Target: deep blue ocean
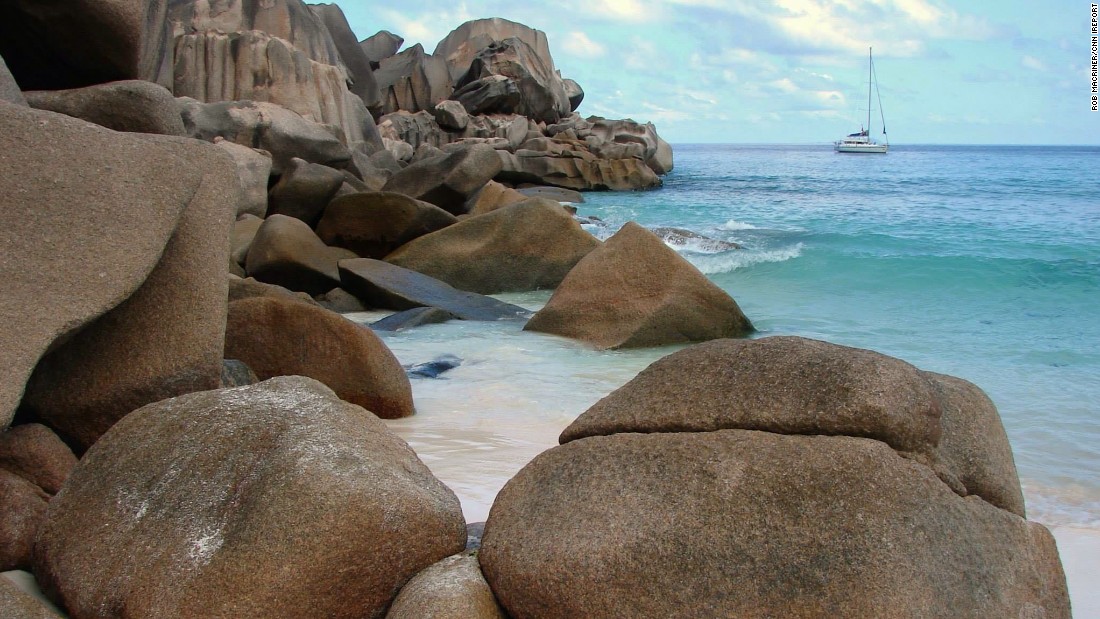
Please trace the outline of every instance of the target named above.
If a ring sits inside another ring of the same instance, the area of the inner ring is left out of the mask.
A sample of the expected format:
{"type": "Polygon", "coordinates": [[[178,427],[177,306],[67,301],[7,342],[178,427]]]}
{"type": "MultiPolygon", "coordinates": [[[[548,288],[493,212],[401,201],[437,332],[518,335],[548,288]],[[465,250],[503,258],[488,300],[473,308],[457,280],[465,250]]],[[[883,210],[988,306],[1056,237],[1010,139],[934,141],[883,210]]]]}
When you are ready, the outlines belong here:
{"type": "MultiPolygon", "coordinates": [[[[720,251],[699,240],[676,248],[734,298],[763,335],[798,335],[874,350],[904,359],[920,368],[960,376],[982,387],[997,405],[1010,438],[1032,520],[1100,529],[1100,147],[962,146],[892,146],[889,155],[836,155],[829,146],[674,145],[675,167],[659,190],[586,194],[577,215],[598,217],[602,223],[585,227],[604,239],[630,219],[648,227],[680,227],[712,239],[739,242],[745,249],[720,251]]],[[[442,380],[413,382],[419,415],[394,424],[432,469],[459,494],[470,518],[482,515],[499,486],[536,453],[555,444],[557,433],[583,410],[671,349],[601,353],[559,338],[520,332],[516,326],[450,323],[385,337],[403,363],[416,363],[440,354],[458,354],[465,362],[442,380]]],[[[549,292],[500,297],[535,308],[546,301],[549,292]]]]}

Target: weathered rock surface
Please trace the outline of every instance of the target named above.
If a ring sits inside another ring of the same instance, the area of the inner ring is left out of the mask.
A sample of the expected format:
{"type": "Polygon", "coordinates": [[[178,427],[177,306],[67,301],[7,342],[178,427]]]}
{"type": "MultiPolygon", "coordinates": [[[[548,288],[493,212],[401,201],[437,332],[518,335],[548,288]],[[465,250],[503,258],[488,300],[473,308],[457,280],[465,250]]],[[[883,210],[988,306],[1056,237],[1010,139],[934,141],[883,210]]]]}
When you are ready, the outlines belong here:
{"type": "Polygon", "coordinates": [[[67,90],[37,91],[24,92],[24,96],[31,107],[57,112],[85,120],[117,131],[184,136],[185,131],[180,115],[179,106],[172,93],[162,86],[142,80],[128,80],[67,90]]]}
{"type": "Polygon", "coordinates": [[[565,278],[547,304],[531,318],[523,329],[550,333],[585,341],[602,348],[627,348],[663,345],[746,335],[754,329],[734,300],[651,232],[629,221],[622,229],[582,259],[565,278]]]}
{"type": "Polygon", "coordinates": [[[249,248],[264,220],[260,217],[250,214],[245,214],[237,219],[233,224],[230,235],[230,259],[241,266],[244,266],[249,248]]]}
{"type": "Polygon", "coordinates": [[[344,402],[321,384],[305,377],[284,377],[245,387],[197,393],[149,405],[130,415],[90,450],[51,506],[36,549],[36,573],[45,590],[64,603],[74,617],[100,616],[104,609],[125,609],[126,615],[150,617],[382,617],[398,589],[420,570],[462,549],[466,534],[459,501],[380,420],[357,406],[344,402]]]}
{"type": "Polygon", "coordinates": [[[316,298],[317,303],[324,308],[337,313],[350,313],[366,311],[369,309],[362,301],[350,293],[340,288],[334,288],[334,289],[316,298]]]}
{"type": "Polygon", "coordinates": [[[265,216],[268,206],[268,189],[273,163],[271,153],[239,144],[221,137],[215,137],[213,141],[218,146],[230,154],[237,166],[242,191],[240,202],[237,207],[236,214],[238,218],[244,215],[252,215],[261,218],[265,216]]]}
{"type": "Polygon", "coordinates": [[[481,573],[476,553],[464,552],[446,558],[434,564],[418,574],[403,587],[386,615],[387,619],[421,619],[428,617],[435,619],[506,619],[481,573]]]}
{"type": "Polygon", "coordinates": [[[558,202],[537,198],[530,198],[522,202],[463,220],[451,226],[410,241],[386,257],[386,261],[439,279],[458,289],[485,294],[491,294],[555,288],[581,259],[601,243],[581,227],[558,202]]]}
{"type": "Polygon", "coordinates": [[[357,257],[347,249],[327,247],[308,225],[299,219],[282,215],[272,215],[266,219],[257,232],[247,255],[245,268],[248,275],[264,283],[274,284],[313,296],[324,293],[340,285],[340,277],[336,267],[338,260],[357,257]]]}
{"type": "Polygon", "coordinates": [[[1053,536],[1043,527],[973,497],[959,497],[927,467],[903,457],[881,441],[843,436],[802,436],[740,430],[708,432],[630,433],[576,440],[539,455],[503,488],[490,511],[479,557],[485,575],[502,606],[513,617],[809,617],[1016,616],[1069,617],[1068,595],[1053,536]]]}
{"type": "Polygon", "coordinates": [[[27,105],[26,99],[23,95],[19,86],[10,72],[2,56],[0,56],[0,101],[5,101],[9,103],[20,105],[27,105]]]}
{"type": "Polygon", "coordinates": [[[323,165],[311,163],[299,158],[292,158],[276,183],[270,190],[267,215],[284,215],[297,218],[312,227],[319,221],[326,207],[344,183],[344,176],[342,172],[323,165]]]}
{"type": "Polygon", "coordinates": [[[382,418],[398,418],[413,415],[414,409],[410,384],[400,364],[383,342],[369,330],[324,309],[274,297],[239,300],[230,304],[225,343],[225,358],[239,359],[249,366],[260,379],[296,375],[311,377],[327,385],[343,400],[362,406],[382,418]]]}
{"type": "Polygon", "coordinates": [[[976,495],[996,506],[1025,518],[1025,504],[1010,444],[995,405],[978,386],[959,378],[924,371],[924,376],[931,382],[937,393],[942,410],[941,420],[942,436],[934,456],[965,491],[969,495],[976,495]]]}
{"type": "Polygon", "coordinates": [[[381,259],[399,247],[419,237],[443,229],[457,222],[456,218],[446,211],[426,202],[422,202],[403,194],[388,192],[365,192],[344,196],[332,201],[325,210],[316,230],[318,236],[328,245],[347,248],[362,257],[381,259]]]}
{"type": "MultiPolygon", "coordinates": [[[[26,387],[23,404],[77,448],[87,448],[118,419],[145,404],[188,392],[217,388],[219,381],[224,327],[226,288],[225,268],[229,260],[228,235],[239,196],[239,184],[235,165],[223,151],[213,145],[186,138],[146,135],[142,155],[145,159],[168,158],[182,170],[201,179],[153,271],[130,297],[44,356],[38,363],[26,387]]],[[[132,239],[119,237],[114,241],[129,244],[132,239]]],[[[141,179],[143,191],[149,179],[141,179]]]]}
{"type": "Polygon", "coordinates": [[[797,337],[770,337],[754,340],[721,340],[700,344],[658,360],[622,388],[596,403],[561,434],[562,443],[590,436],[630,432],[702,432],[723,429],[759,430],[784,434],[812,434],[858,436],[882,441],[898,452],[926,464],[962,496],[977,495],[989,503],[1023,517],[1025,513],[1020,485],[1008,440],[995,407],[975,385],[958,378],[924,372],[903,361],[874,352],[797,337]]]}
{"type": "Polygon", "coordinates": [[[618,159],[599,158],[585,150],[566,151],[559,155],[532,151],[518,150],[514,153],[500,152],[502,169],[496,179],[513,183],[533,183],[550,185],[579,190],[602,190],[625,191],[658,187],[662,181],[643,160],[631,157],[618,159]]]}
{"type": "Polygon", "coordinates": [[[351,152],[329,128],[306,119],[297,113],[276,104],[256,101],[237,101],[205,103],[188,98],[179,98],[182,119],[189,136],[207,141],[213,141],[218,137],[243,145],[265,150],[272,155],[272,173],[280,174],[294,157],[336,168],[342,168],[348,165],[352,157],[351,152]]]}
{"type": "Polygon", "coordinates": [[[490,181],[468,199],[465,209],[469,215],[480,215],[527,200],[529,196],[494,181],[490,181]]]}
{"type": "Polygon", "coordinates": [[[580,85],[575,81],[571,79],[563,79],[563,86],[570,105],[570,112],[575,111],[579,106],[583,100],[584,96],[584,92],[580,85]]]}
{"type": "Polygon", "coordinates": [[[417,307],[392,314],[370,324],[370,328],[375,331],[399,331],[420,326],[443,323],[457,318],[453,313],[436,307],[417,307]]]}
{"type": "Polygon", "coordinates": [[[432,113],[425,111],[413,113],[406,111],[400,110],[383,116],[379,121],[379,132],[384,140],[404,142],[414,149],[425,143],[440,148],[451,141],[452,137],[449,133],[439,126],[432,113]]]}
{"type": "Polygon", "coordinates": [[[57,89],[74,88],[121,80],[136,79],[157,82],[168,87],[170,74],[168,47],[170,39],[166,20],[167,0],[77,0],[65,3],[64,9],[36,0],[14,0],[0,5],[0,53],[24,90],[57,89]]]}
{"type": "Polygon", "coordinates": [[[516,191],[524,196],[533,197],[539,197],[557,201],[578,204],[585,202],[583,194],[577,191],[558,187],[542,186],[531,186],[529,187],[520,187],[516,191]]]}
{"type": "Polygon", "coordinates": [[[470,114],[497,113],[516,113],[540,122],[554,123],[571,114],[571,105],[561,78],[554,69],[552,62],[547,64],[537,51],[521,39],[513,37],[493,42],[476,53],[467,72],[456,83],[452,98],[459,101],[470,114]]]}
{"type": "Polygon", "coordinates": [[[221,388],[228,388],[245,386],[258,383],[260,380],[247,364],[240,360],[236,359],[224,359],[220,385],[221,388]]]}
{"type": "Polygon", "coordinates": [[[213,8],[206,1],[184,0],[170,4],[170,14],[176,35],[174,49],[174,91],[177,96],[184,96],[207,102],[252,100],[279,104],[315,122],[337,127],[349,148],[368,143],[380,148],[373,120],[363,100],[347,89],[348,71],[326,25],[300,0],[244,0],[213,8]]]}
{"type": "Polygon", "coordinates": [[[437,123],[444,129],[456,131],[461,131],[465,129],[470,120],[469,115],[464,108],[459,102],[451,100],[445,100],[436,105],[433,109],[432,112],[437,123]]]}
{"type": "Polygon", "coordinates": [[[0,426],[7,426],[34,367],[49,347],[113,308],[135,292],[157,264],[182,215],[206,181],[203,172],[171,152],[137,137],[102,129],[70,117],[0,102],[0,166],[6,171],[0,184],[5,194],[5,208],[0,209],[0,243],[7,259],[0,264],[0,276],[5,282],[5,292],[0,298],[0,359],[8,372],[0,383],[0,426]]]}
{"type": "Polygon", "coordinates": [[[61,616],[39,599],[17,586],[8,576],[14,574],[25,575],[33,580],[32,576],[24,571],[13,571],[0,575],[0,615],[12,619],[57,619],[61,616]]]}
{"type": "Polygon", "coordinates": [[[0,468],[22,477],[51,495],[56,494],[78,460],[69,448],[49,427],[36,423],[13,426],[0,433],[0,468]]]}
{"type": "Polygon", "coordinates": [[[383,114],[389,114],[401,110],[413,113],[421,111],[433,111],[436,105],[445,100],[452,94],[454,87],[445,62],[442,58],[426,54],[421,44],[417,44],[399,53],[381,60],[379,68],[375,74],[380,93],[383,114]]]}
{"type": "Polygon", "coordinates": [[[441,57],[446,61],[453,81],[457,82],[467,73],[477,54],[495,41],[502,41],[509,38],[519,39],[531,48],[541,63],[552,72],[556,70],[549,49],[548,41],[544,32],[513,21],[500,18],[470,20],[456,28],[437,44],[432,56],[441,57]]]}
{"type": "Polygon", "coordinates": [[[253,278],[242,278],[229,276],[229,284],[228,303],[239,300],[256,297],[273,297],[294,300],[310,305],[319,305],[309,294],[301,292],[295,292],[281,286],[260,282],[253,278]]]}
{"type": "Polygon", "coordinates": [[[342,287],[354,294],[372,307],[399,310],[405,310],[420,307],[435,307],[446,311],[463,320],[504,320],[525,318],[530,313],[521,307],[496,300],[490,297],[455,289],[447,284],[431,277],[379,260],[363,258],[351,260],[342,260],[339,264],[342,287]]]}
{"type": "Polygon", "coordinates": [[[492,148],[484,145],[473,145],[440,158],[425,160],[408,166],[390,178],[382,190],[404,194],[435,205],[455,215],[462,214],[467,199],[496,175],[501,169],[501,160],[492,148]]]}
{"type": "Polygon", "coordinates": [[[374,68],[377,69],[381,61],[396,54],[404,42],[403,38],[383,29],[365,40],[360,41],[361,48],[374,68]]]}
{"type": "Polygon", "coordinates": [[[328,31],[338,52],[340,58],[347,70],[351,92],[360,97],[370,111],[379,110],[381,106],[378,86],[374,77],[371,61],[357,40],[341,8],[335,4],[313,4],[309,7],[322,22],[328,31]]]}
{"type": "Polygon", "coordinates": [[[0,513],[0,570],[31,569],[35,537],[45,517],[49,495],[38,486],[23,477],[5,469],[0,469],[0,503],[4,508],[0,513]]]}

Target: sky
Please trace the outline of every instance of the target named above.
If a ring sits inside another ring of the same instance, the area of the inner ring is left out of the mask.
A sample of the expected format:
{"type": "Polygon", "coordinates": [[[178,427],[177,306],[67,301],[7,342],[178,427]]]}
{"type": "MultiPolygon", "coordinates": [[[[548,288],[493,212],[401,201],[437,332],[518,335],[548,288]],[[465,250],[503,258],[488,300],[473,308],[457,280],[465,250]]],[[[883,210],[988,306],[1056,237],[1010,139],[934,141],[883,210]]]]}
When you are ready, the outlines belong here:
{"type": "MultiPolygon", "coordinates": [[[[409,0],[404,2],[337,0],[360,40],[384,29],[405,38],[405,48],[419,42],[429,54],[449,32],[471,18],[502,17],[546,32],[556,68],[582,86],[586,96],[577,113],[655,123],[658,133],[669,143],[829,143],[866,123],[868,47],[872,47],[882,106],[890,143],[979,144],[1100,144],[1100,112],[1091,112],[1091,3],[1078,0],[666,0],[466,0],[409,0]]],[[[873,132],[882,131],[877,100],[873,132]]]]}

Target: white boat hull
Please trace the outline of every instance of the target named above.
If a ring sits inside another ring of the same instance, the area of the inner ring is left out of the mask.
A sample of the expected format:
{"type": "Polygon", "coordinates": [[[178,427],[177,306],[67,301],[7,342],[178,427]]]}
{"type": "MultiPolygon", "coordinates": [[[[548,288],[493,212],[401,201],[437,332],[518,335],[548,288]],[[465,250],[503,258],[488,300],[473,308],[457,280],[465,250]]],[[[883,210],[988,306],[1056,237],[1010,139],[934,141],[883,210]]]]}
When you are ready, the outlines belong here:
{"type": "Polygon", "coordinates": [[[836,152],[845,153],[888,153],[888,144],[868,143],[845,143],[839,142],[834,144],[836,152]]]}

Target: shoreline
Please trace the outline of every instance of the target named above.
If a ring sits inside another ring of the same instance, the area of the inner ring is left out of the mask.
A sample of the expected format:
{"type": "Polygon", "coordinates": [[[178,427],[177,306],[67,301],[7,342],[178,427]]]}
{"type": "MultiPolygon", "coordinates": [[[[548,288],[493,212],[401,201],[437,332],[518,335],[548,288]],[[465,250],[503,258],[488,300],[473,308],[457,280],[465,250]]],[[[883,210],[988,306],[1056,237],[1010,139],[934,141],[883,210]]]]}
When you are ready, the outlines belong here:
{"type": "Polygon", "coordinates": [[[1073,617],[1080,619],[1089,619],[1100,618],[1100,530],[1075,527],[1048,527],[1057,542],[1059,554],[1065,573],[1070,596],[1073,617]]]}

